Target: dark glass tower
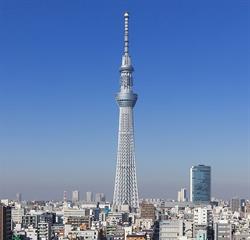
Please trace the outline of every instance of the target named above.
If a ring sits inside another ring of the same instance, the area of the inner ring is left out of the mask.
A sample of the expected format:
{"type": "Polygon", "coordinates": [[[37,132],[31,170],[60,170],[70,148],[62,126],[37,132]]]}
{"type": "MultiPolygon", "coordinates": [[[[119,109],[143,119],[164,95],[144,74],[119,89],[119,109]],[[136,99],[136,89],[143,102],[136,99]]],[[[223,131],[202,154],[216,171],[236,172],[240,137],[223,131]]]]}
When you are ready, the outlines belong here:
{"type": "Polygon", "coordinates": [[[211,201],[211,166],[199,165],[197,166],[192,166],[190,170],[190,201],[193,202],[197,202],[206,203],[211,201]]]}

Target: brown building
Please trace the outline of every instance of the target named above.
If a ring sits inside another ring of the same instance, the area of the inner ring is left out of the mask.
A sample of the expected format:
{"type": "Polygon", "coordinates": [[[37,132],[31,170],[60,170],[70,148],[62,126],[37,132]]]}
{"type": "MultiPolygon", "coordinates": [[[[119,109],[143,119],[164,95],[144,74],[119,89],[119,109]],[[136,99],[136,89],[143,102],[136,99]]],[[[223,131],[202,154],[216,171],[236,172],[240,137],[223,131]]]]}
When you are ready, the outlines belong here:
{"type": "Polygon", "coordinates": [[[153,219],[151,220],[155,221],[155,209],[154,205],[150,203],[142,202],[140,206],[141,210],[141,218],[148,219],[153,219]]]}
{"type": "Polygon", "coordinates": [[[11,207],[5,206],[0,204],[0,240],[11,240],[12,236],[11,231],[11,207]]]}
{"type": "Polygon", "coordinates": [[[69,218],[68,216],[67,223],[68,224],[69,224],[75,227],[77,227],[82,226],[80,227],[85,229],[85,230],[89,228],[90,224],[90,220],[89,217],[84,216],[80,217],[76,216],[70,216],[69,218]]]}
{"type": "Polygon", "coordinates": [[[137,234],[130,234],[132,235],[127,235],[126,239],[129,240],[146,240],[147,238],[146,234],[139,234],[141,235],[137,234]]]}

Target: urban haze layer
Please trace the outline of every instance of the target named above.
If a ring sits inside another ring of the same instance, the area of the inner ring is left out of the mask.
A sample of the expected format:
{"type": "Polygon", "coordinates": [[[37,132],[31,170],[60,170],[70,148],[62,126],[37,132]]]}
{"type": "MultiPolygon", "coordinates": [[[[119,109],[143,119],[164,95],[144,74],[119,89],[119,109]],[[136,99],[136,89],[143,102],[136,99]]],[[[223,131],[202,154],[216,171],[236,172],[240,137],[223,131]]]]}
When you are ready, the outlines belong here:
{"type": "Polygon", "coordinates": [[[16,200],[1,199],[0,208],[0,240],[61,240],[66,239],[85,240],[185,240],[189,239],[206,240],[233,240],[250,239],[250,200],[235,197],[227,201],[211,198],[211,166],[200,165],[190,166],[190,179],[189,198],[185,187],[181,188],[176,195],[177,199],[168,200],[160,199],[140,199],[138,193],[136,170],[134,135],[133,109],[137,100],[137,95],[133,91],[133,68],[129,51],[129,15],[126,11],[124,15],[124,48],[120,70],[120,89],[115,98],[119,107],[119,119],[118,142],[117,159],[113,201],[107,201],[104,193],[100,193],[86,192],[85,197],[81,199],[79,190],[72,191],[72,195],[68,197],[66,190],[61,201],[23,201],[21,193],[16,193],[16,200]]]}

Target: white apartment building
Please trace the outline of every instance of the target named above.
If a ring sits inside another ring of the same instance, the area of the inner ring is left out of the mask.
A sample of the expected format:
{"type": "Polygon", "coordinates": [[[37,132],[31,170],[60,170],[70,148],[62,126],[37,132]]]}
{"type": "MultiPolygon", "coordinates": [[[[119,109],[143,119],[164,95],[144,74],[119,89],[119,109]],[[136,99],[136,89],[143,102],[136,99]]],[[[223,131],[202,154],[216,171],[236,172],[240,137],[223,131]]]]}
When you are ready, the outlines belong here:
{"type": "Polygon", "coordinates": [[[63,213],[64,214],[63,217],[64,224],[66,224],[68,222],[68,218],[71,217],[84,217],[85,215],[85,209],[73,208],[64,208],[63,213]]]}
{"type": "Polygon", "coordinates": [[[212,212],[211,208],[206,207],[202,208],[203,207],[199,207],[194,209],[194,224],[197,225],[207,225],[207,226],[212,224],[212,212]]]}
{"type": "Polygon", "coordinates": [[[16,207],[11,209],[11,217],[12,221],[14,224],[18,224],[22,223],[22,218],[24,215],[24,209],[18,206],[16,207]]]}

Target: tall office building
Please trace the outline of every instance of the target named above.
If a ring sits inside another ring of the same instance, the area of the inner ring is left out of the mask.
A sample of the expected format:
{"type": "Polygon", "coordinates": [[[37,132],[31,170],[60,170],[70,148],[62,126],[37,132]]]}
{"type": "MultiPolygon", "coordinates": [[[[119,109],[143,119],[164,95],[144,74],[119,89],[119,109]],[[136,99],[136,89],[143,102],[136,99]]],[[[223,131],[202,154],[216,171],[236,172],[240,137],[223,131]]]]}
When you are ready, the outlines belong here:
{"type": "Polygon", "coordinates": [[[87,203],[91,203],[93,200],[93,193],[91,192],[86,192],[86,201],[87,203]]]}
{"type": "Polygon", "coordinates": [[[11,231],[11,207],[2,205],[0,203],[0,240],[11,240],[12,236],[11,231]]]}
{"type": "Polygon", "coordinates": [[[240,199],[238,198],[232,198],[231,201],[230,205],[232,212],[239,212],[240,210],[240,199]]]}
{"type": "Polygon", "coordinates": [[[246,210],[246,199],[240,199],[240,211],[242,211],[244,213],[246,210]]]}
{"type": "Polygon", "coordinates": [[[72,190],[72,203],[76,203],[79,202],[79,191],[78,190],[74,190],[73,192],[72,190]]]}
{"type": "Polygon", "coordinates": [[[197,166],[192,166],[190,170],[190,201],[193,202],[201,202],[207,203],[205,202],[210,202],[211,198],[211,166],[199,165],[197,166]]]}
{"type": "Polygon", "coordinates": [[[67,201],[67,191],[64,191],[63,194],[63,202],[66,203],[67,201]]]}
{"type": "Polygon", "coordinates": [[[102,202],[105,202],[106,198],[105,200],[105,194],[103,193],[96,193],[95,196],[95,202],[97,203],[100,202],[98,203],[102,202]]]}
{"type": "Polygon", "coordinates": [[[114,192],[113,199],[113,205],[118,208],[123,205],[127,205],[133,210],[138,209],[139,205],[138,195],[138,191],[136,173],[135,156],[134,135],[134,131],[133,108],[135,106],[137,99],[137,95],[133,91],[133,77],[132,79],[133,68],[129,54],[128,24],[129,18],[128,12],[124,14],[125,23],[124,46],[124,52],[122,58],[122,63],[120,69],[120,92],[116,95],[116,99],[119,106],[119,121],[118,144],[117,160],[115,182],[114,192]]]}
{"type": "Polygon", "coordinates": [[[186,202],[187,200],[187,190],[185,188],[181,188],[180,192],[179,190],[178,193],[178,202],[186,202]]]}
{"type": "Polygon", "coordinates": [[[20,193],[16,193],[16,199],[18,203],[19,201],[19,204],[22,200],[22,194],[20,193]]]}

